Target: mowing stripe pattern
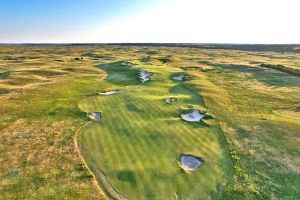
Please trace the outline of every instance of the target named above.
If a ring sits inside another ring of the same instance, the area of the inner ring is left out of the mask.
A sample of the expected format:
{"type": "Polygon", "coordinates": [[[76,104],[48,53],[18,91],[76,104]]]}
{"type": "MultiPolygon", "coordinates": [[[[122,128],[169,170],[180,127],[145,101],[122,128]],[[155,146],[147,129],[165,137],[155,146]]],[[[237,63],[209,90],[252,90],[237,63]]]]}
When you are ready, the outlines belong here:
{"type": "MultiPolygon", "coordinates": [[[[100,111],[103,113],[101,121],[92,123],[81,130],[78,139],[82,153],[90,167],[101,182],[104,175],[117,194],[121,194],[124,198],[140,200],[149,199],[209,199],[219,195],[221,190],[227,183],[227,174],[230,170],[230,159],[224,145],[220,143],[219,138],[221,133],[217,125],[204,126],[199,123],[191,123],[181,120],[179,116],[183,110],[195,108],[200,109],[205,109],[201,96],[195,92],[185,82],[171,81],[172,72],[179,69],[170,67],[156,66],[141,66],[146,70],[154,73],[150,81],[142,84],[129,84],[123,87],[121,93],[108,96],[91,96],[79,103],[79,107],[86,112],[100,111]],[[187,175],[178,165],[179,156],[183,153],[188,153],[201,157],[205,163],[197,170],[187,175]],[[179,100],[170,105],[165,103],[164,99],[172,96],[179,100]]],[[[109,89],[119,87],[118,83],[111,81],[108,85],[109,89]]],[[[110,69],[109,75],[114,73],[112,68],[117,65],[114,63],[110,69]]],[[[111,193],[108,188],[106,192],[111,193]]]]}

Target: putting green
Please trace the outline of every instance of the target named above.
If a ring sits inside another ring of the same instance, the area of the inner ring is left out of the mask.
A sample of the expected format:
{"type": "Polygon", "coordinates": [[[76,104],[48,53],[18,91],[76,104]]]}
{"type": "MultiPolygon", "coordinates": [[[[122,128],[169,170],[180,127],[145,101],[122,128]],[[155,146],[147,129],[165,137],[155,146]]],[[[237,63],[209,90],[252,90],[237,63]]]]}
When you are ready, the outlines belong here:
{"type": "MultiPolygon", "coordinates": [[[[122,90],[119,94],[107,96],[95,96],[89,97],[80,102],[79,107],[86,112],[102,111],[102,117],[101,122],[93,122],[81,129],[78,135],[79,147],[87,163],[96,176],[100,185],[108,191],[107,184],[99,177],[103,174],[117,193],[128,199],[134,199],[138,200],[149,199],[153,200],[158,199],[209,199],[218,197],[231,176],[232,172],[232,164],[218,125],[212,120],[212,126],[204,126],[199,123],[189,123],[180,119],[180,113],[186,109],[204,109],[202,98],[185,82],[172,81],[170,77],[173,73],[180,72],[178,68],[170,66],[137,66],[141,68],[154,73],[150,81],[140,84],[127,84],[127,86],[119,82],[110,81],[120,71],[121,63],[116,63],[103,65],[109,75],[104,81],[107,85],[107,89],[118,88],[122,90]],[[189,174],[182,171],[178,163],[179,156],[183,153],[188,153],[200,157],[204,160],[204,164],[197,170],[189,174]],[[179,99],[172,104],[166,104],[164,99],[172,96],[179,99]]],[[[126,82],[136,74],[136,70],[126,69],[128,71],[122,77],[126,82]]]]}

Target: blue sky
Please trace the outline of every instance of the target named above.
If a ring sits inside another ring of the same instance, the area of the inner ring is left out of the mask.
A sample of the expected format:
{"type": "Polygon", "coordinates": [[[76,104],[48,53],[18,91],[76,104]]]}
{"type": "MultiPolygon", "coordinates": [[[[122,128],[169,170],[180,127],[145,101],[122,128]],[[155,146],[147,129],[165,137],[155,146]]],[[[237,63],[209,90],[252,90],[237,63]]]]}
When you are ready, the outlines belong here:
{"type": "Polygon", "coordinates": [[[36,42],[40,43],[47,42],[61,43],[76,42],[177,42],[222,43],[300,43],[300,29],[299,25],[300,13],[298,9],[300,5],[299,0],[180,0],[0,0],[0,42],[15,43],[36,42]]]}
{"type": "Polygon", "coordinates": [[[0,41],[17,42],[25,42],[36,41],[40,38],[45,40],[51,41],[51,35],[54,37],[65,34],[75,34],[85,29],[92,27],[102,27],[107,24],[112,23],[117,19],[125,16],[127,17],[152,8],[159,2],[156,0],[87,0],[0,0],[0,41]]]}
{"type": "Polygon", "coordinates": [[[0,0],[0,25],[6,27],[28,26],[28,28],[47,28],[47,26],[59,27],[63,26],[68,27],[80,27],[80,25],[92,25],[95,23],[105,23],[117,17],[134,12],[138,12],[139,8],[141,10],[146,9],[154,5],[156,1],[138,0],[66,0],[0,0]]]}

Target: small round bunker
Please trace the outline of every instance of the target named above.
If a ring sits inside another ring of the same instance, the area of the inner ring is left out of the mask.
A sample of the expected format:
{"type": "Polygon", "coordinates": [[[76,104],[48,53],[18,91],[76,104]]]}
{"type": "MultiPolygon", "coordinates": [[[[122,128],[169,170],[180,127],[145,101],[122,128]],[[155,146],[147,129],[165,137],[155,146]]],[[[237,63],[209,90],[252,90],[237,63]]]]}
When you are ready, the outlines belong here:
{"type": "Polygon", "coordinates": [[[91,113],[87,113],[88,118],[95,121],[99,121],[101,118],[101,114],[103,113],[99,112],[93,112],[91,113]]]}
{"type": "Polygon", "coordinates": [[[111,90],[99,92],[100,95],[110,95],[118,93],[120,93],[120,90],[118,89],[114,90],[111,90]]]}
{"type": "Polygon", "coordinates": [[[174,75],[173,80],[181,81],[185,80],[185,74],[180,74],[175,76],[174,75]]]}
{"type": "Polygon", "coordinates": [[[190,112],[186,114],[182,114],[180,115],[183,120],[190,122],[200,122],[203,117],[205,117],[205,115],[203,114],[198,110],[195,109],[190,112]]]}
{"type": "Polygon", "coordinates": [[[166,98],[165,100],[167,104],[170,104],[176,101],[178,99],[174,97],[169,97],[171,98],[166,98]]]}
{"type": "Polygon", "coordinates": [[[203,161],[201,158],[188,154],[181,154],[180,157],[180,162],[181,168],[185,171],[193,171],[197,169],[202,165],[203,161]]]}

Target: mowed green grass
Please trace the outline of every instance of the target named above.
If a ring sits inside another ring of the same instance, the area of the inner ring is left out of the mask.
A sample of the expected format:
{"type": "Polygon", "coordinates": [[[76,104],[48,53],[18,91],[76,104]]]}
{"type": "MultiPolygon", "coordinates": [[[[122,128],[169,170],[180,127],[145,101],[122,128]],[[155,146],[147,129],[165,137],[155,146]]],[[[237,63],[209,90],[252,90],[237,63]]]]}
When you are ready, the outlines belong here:
{"type": "MultiPolygon", "coordinates": [[[[108,72],[108,77],[104,80],[108,89],[117,88],[122,89],[121,93],[109,96],[91,96],[80,102],[79,107],[86,112],[102,111],[103,113],[101,121],[91,123],[79,132],[78,139],[81,151],[92,171],[97,175],[99,171],[103,173],[116,191],[127,199],[209,199],[219,197],[232,175],[232,165],[226,144],[217,125],[212,118],[209,126],[204,126],[199,123],[189,123],[181,120],[179,116],[182,111],[194,108],[205,110],[202,98],[185,82],[171,81],[172,73],[179,72],[179,69],[171,66],[160,66],[154,65],[136,66],[154,73],[150,81],[142,84],[136,82],[136,69],[125,69],[120,71],[121,63],[111,63],[99,66],[108,72]],[[181,153],[190,153],[200,157],[205,161],[200,169],[189,174],[182,171],[178,164],[178,159],[181,153]],[[163,99],[168,97],[175,97],[179,100],[169,106],[163,99]],[[123,73],[122,79],[113,79],[121,72],[123,73]]],[[[98,176],[99,183],[105,188],[98,176]]]]}

